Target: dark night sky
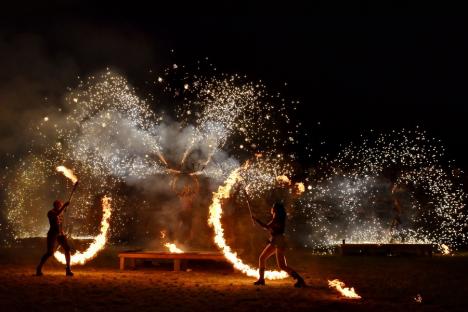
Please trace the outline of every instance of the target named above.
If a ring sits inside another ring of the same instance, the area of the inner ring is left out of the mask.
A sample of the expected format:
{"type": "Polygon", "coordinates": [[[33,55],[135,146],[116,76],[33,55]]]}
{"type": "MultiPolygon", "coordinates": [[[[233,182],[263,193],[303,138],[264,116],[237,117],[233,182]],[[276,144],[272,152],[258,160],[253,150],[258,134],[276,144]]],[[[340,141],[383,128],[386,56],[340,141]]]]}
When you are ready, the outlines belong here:
{"type": "MultiPolygon", "coordinates": [[[[448,11],[431,8],[430,12],[423,7],[400,7],[389,3],[371,7],[362,4],[345,7],[330,7],[301,5],[275,8],[261,6],[241,8],[230,2],[221,6],[217,12],[199,7],[179,5],[165,6],[126,3],[122,6],[116,2],[112,5],[76,4],[53,6],[21,4],[2,9],[0,27],[0,92],[9,86],[13,77],[20,77],[29,84],[39,84],[39,92],[57,94],[73,83],[77,74],[85,75],[110,65],[127,74],[136,86],[149,69],[157,69],[167,65],[175,58],[181,63],[190,63],[207,56],[224,72],[246,73],[253,79],[262,79],[274,90],[279,89],[292,98],[301,100],[301,113],[313,137],[313,146],[324,139],[329,145],[321,148],[333,150],[340,143],[346,143],[368,129],[387,130],[400,127],[412,128],[419,125],[433,136],[441,138],[458,165],[468,168],[468,144],[465,139],[468,128],[467,56],[468,38],[466,18],[451,16],[448,11]],[[287,89],[279,86],[288,81],[287,89]]],[[[0,133],[2,137],[11,135],[5,125],[0,133]]]]}

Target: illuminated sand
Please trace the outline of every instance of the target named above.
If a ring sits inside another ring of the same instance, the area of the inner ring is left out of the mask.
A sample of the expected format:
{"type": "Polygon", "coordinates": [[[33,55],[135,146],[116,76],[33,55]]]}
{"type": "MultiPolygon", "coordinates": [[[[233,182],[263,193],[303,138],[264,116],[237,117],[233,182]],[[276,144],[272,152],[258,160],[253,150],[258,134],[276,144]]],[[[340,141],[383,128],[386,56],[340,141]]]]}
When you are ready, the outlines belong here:
{"type": "Polygon", "coordinates": [[[304,289],[294,289],[290,279],[269,281],[267,287],[256,287],[251,284],[255,280],[240,273],[233,273],[232,269],[215,264],[191,266],[192,272],[172,272],[166,267],[140,267],[135,271],[119,273],[117,253],[104,249],[93,262],[74,268],[75,274],[73,278],[65,278],[63,267],[54,260],[47,264],[44,269],[45,277],[33,277],[35,261],[41,255],[33,250],[29,254],[23,251],[0,250],[0,299],[3,311],[48,311],[52,310],[101,311],[221,311],[332,311],[464,311],[466,301],[466,285],[468,281],[468,257],[462,257],[364,257],[312,256],[305,254],[291,254],[290,262],[303,272],[309,287],[304,289]],[[328,280],[339,278],[364,298],[360,300],[346,300],[339,296],[336,291],[328,287],[328,280]],[[424,301],[420,304],[412,299],[419,293],[424,301]]]}

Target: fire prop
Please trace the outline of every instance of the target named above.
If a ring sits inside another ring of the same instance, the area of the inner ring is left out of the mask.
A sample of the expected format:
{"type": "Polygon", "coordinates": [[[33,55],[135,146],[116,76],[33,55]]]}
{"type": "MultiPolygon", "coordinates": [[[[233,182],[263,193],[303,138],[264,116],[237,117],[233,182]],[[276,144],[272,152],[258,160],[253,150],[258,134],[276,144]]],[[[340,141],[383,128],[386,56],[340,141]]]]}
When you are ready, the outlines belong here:
{"type": "Polygon", "coordinates": [[[60,166],[56,167],[56,169],[57,171],[63,173],[64,176],[72,181],[73,184],[75,184],[79,181],[78,180],[77,176],[73,173],[71,169],[69,169],[64,166],[60,166]]]}
{"type": "Polygon", "coordinates": [[[361,299],[361,295],[360,297],[355,291],[353,287],[349,288],[350,287],[345,287],[345,283],[337,279],[333,279],[335,280],[328,280],[328,284],[330,288],[335,288],[340,294],[346,298],[351,299],[361,299]]]}
{"type": "MultiPolygon", "coordinates": [[[[236,269],[251,277],[259,278],[258,270],[251,267],[238,258],[236,253],[231,250],[230,246],[228,246],[224,237],[224,230],[221,222],[221,218],[223,213],[221,202],[224,199],[229,198],[232,187],[241,179],[239,172],[242,168],[237,168],[230,174],[224,184],[218,188],[218,191],[213,193],[212,203],[209,208],[209,219],[208,221],[209,225],[213,227],[215,233],[214,240],[216,244],[220,249],[228,261],[232,263],[235,269],[236,269]]],[[[280,279],[285,278],[289,275],[284,271],[265,271],[265,279],[280,279]]]]}
{"type": "MultiPolygon", "coordinates": [[[[111,198],[106,196],[105,195],[102,199],[103,216],[101,221],[101,225],[100,232],[94,239],[86,251],[82,252],[78,251],[75,254],[71,255],[71,265],[80,264],[84,264],[89,260],[94,258],[101,249],[105,246],[107,239],[107,233],[110,225],[109,221],[111,214],[111,203],[110,205],[111,198]]],[[[71,170],[63,166],[56,167],[57,171],[61,172],[74,183],[76,187],[78,179],[71,170]]],[[[65,256],[62,252],[56,251],[53,256],[60,262],[64,264],[66,263],[65,256]]],[[[75,186],[70,196],[70,199],[75,189],[75,186]]]]}

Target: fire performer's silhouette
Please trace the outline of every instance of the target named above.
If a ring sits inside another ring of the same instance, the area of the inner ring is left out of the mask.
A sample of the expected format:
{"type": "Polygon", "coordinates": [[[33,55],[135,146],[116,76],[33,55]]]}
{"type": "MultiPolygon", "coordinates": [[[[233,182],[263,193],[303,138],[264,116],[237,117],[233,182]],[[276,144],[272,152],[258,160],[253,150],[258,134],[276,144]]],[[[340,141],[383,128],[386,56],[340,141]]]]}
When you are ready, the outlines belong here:
{"type": "Polygon", "coordinates": [[[394,242],[402,223],[401,216],[401,212],[402,208],[400,200],[398,197],[397,192],[400,192],[398,184],[394,183],[392,186],[391,190],[391,194],[393,203],[393,208],[394,216],[391,223],[390,232],[390,243],[394,243],[394,242]]]}
{"type": "Polygon", "coordinates": [[[304,279],[294,270],[287,265],[285,255],[286,241],[284,235],[286,220],[286,213],[284,205],[282,202],[276,202],[271,209],[272,219],[269,223],[266,224],[252,216],[253,220],[262,227],[270,232],[270,237],[269,242],[259,257],[259,278],[253,285],[265,285],[264,275],[266,260],[271,256],[276,253],[277,264],[280,269],[285,271],[296,280],[295,287],[300,288],[306,286],[304,279]]]}
{"type": "Polygon", "coordinates": [[[69,204],[69,200],[65,203],[59,200],[55,200],[53,204],[53,208],[47,214],[48,220],[49,218],[50,228],[47,234],[47,251],[42,257],[36,271],[36,276],[43,276],[42,268],[45,263],[49,257],[53,256],[57,242],[63,249],[65,254],[66,262],[66,276],[73,276],[70,266],[70,248],[68,244],[66,236],[63,231],[62,225],[63,221],[63,213],[65,209],[69,204]]]}

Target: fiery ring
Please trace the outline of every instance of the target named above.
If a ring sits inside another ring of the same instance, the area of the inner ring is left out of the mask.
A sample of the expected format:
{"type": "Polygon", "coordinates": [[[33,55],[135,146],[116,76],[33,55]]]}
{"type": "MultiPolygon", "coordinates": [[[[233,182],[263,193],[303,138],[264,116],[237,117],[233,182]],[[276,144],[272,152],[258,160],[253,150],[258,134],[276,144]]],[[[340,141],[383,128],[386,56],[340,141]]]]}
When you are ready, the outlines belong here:
{"type": "MultiPolygon", "coordinates": [[[[232,171],[223,185],[219,186],[218,191],[213,193],[212,203],[209,208],[209,217],[208,222],[211,227],[213,227],[215,233],[214,240],[216,244],[223,253],[227,260],[233,264],[234,268],[251,277],[259,278],[258,269],[252,267],[247,264],[243,263],[243,261],[237,257],[237,253],[233,252],[227,243],[224,237],[224,230],[221,221],[223,211],[222,210],[221,200],[230,197],[230,192],[233,185],[240,180],[240,176],[239,172],[242,168],[238,168],[232,171]]],[[[265,271],[265,279],[282,279],[288,276],[287,272],[283,271],[265,271]]]]}
{"type": "MultiPolygon", "coordinates": [[[[100,233],[95,237],[93,241],[87,249],[83,252],[78,251],[71,256],[71,265],[79,264],[83,264],[92,259],[97,255],[98,251],[102,249],[105,245],[107,240],[107,234],[109,227],[109,221],[111,214],[111,207],[110,202],[112,198],[105,196],[102,199],[102,204],[103,216],[102,216],[100,233]]],[[[63,264],[66,264],[65,256],[61,251],[55,251],[54,256],[57,260],[63,264]]]]}

